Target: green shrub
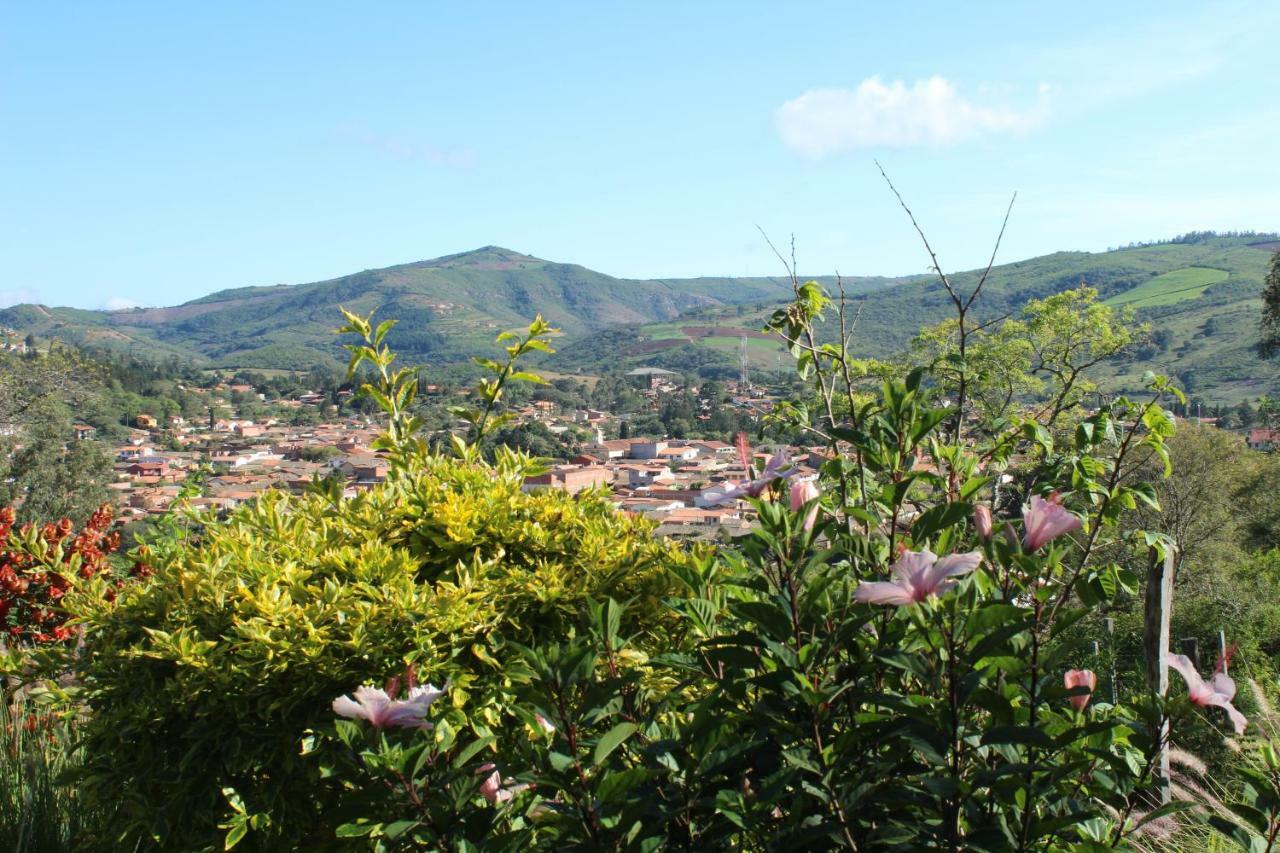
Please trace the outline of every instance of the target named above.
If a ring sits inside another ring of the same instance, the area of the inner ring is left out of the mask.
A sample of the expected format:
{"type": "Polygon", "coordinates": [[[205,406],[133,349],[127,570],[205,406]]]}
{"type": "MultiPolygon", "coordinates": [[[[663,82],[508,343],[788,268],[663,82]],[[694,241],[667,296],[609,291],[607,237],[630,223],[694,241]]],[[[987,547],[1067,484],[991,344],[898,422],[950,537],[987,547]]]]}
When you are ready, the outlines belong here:
{"type": "Polygon", "coordinates": [[[651,524],[616,514],[602,496],[521,491],[527,459],[505,454],[496,466],[429,458],[368,493],[336,503],[319,494],[297,497],[273,493],[218,524],[207,518],[199,542],[178,546],[154,566],[155,576],[122,592],[113,607],[81,591],[69,597],[87,631],[84,655],[74,664],[90,719],[85,733],[84,792],[95,801],[117,804],[109,829],[122,842],[148,838],[164,850],[222,846],[219,826],[235,808],[258,817],[246,842],[277,850],[299,845],[312,849],[334,837],[326,818],[334,791],[299,750],[307,731],[332,720],[330,701],[361,683],[380,682],[412,660],[424,681],[451,682],[454,703],[465,704],[475,727],[501,729],[503,698],[519,671],[510,642],[531,643],[568,634],[590,600],[608,596],[631,602],[632,631],[660,632],[660,602],[668,590],[669,566],[689,558],[651,536],[651,524]]]}
{"type": "Polygon", "coordinates": [[[72,751],[76,730],[72,722],[61,717],[47,705],[41,706],[22,692],[0,703],[0,834],[5,850],[17,853],[60,853],[73,847],[96,817],[74,787],[64,783],[60,777],[76,765],[78,758],[72,751]]]}

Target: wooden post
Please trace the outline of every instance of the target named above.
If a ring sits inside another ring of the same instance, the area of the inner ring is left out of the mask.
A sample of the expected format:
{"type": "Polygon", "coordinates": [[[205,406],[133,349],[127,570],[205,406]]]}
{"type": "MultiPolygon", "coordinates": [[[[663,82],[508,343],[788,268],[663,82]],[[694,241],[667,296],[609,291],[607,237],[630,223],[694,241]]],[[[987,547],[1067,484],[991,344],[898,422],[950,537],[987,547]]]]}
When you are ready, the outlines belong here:
{"type": "Polygon", "coordinates": [[[1184,638],[1180,641],[1181,653],[1190,659],[1194,668],[1200,670],[1200,661],[1198,647],[1198,638],[1190,637],[1192,638],[1184,638]]]}
{"type": "MultiPolygon", "coordinates": [[[[1147,678],[1152,689],[1161,696],[1166,695],[1168,688],[1168,673],[1167,658],[1169,651],[1175,556],[1172,546],[1168,546],[1162,560],[1156,548],[1151,548],[1145,597],[1144,620],[1144,644],[1147,678]]],[[[1159,804],[1170,802],[1170,772],[1168,750],[1168,724],[1166,720],[1159,733],[1161,744],[1157,782],[1159,804]]]]}
{"type": "Polygon", "coordinates": [[[1114,640],[1115,628],[1115,620],[1111,617],[1106,617],[1103,621],[1105,631],[1108,637],[1109,655],[1109,675],[1110,701],[1113,706],[1117,703],[1117,686],[1115,662],[1114,640]]]}

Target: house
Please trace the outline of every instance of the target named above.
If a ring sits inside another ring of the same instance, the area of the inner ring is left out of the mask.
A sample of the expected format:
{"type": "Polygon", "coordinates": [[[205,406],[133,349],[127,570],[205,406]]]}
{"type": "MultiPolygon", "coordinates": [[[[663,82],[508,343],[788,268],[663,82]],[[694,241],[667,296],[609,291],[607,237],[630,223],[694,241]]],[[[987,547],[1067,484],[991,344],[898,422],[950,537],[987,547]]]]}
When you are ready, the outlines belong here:
{"type": "Polygon", "coordinates": [[[557,488],[575,494],[586,489],[610,485],[613,480],[613,472],[604,466],[594,465],[587,466],[558,466],[542,474],[529,476],[524,479],[523,490],[532,491],[548,488],[557,488]]]}
{"type": "Polygon", "coordinates": [[[691,442],[691,445],[698,450],[700,455],[708,456],[723,457],[732,456],[735,450],[733,445],[721,441],[711,440],[699,440],[691,442]]]}
{"type": "Polygon", "coordinates": [[[668,448],[668,442],[664,440],[637,440],[631,445],[629,454],[631,458],[638,459],[650,460],[659,458],[660,453],[668,448]]]}
{"type": "Polygon", "coordinates": [[[1280,449],[1280,429],[1255,428],[1248,431],[1246,442],[1250,449],[1264,451],[1272,451],[1280,449]]]}
{"type": "Polygon", "coordinates": [[[623,465],[618,468],[619,474],[625,476],[627,484],[631,486],[652,484],[659,482],[669,482],[675,479],[675,475],[664,465],[658,464],[656,465],[623,465]]]}
{"type": "Polygon", "coordinates": [[[667,499],[647,497],[630,497],[618,502],[618,507],[627,512],[649,515],[665,515],[683,509],[683,504],[678,501],[667,499]]]}
{"type": "Polygon", "coordinates": [[[626,376],[635,378],[647,385],[649,389],[657,389],[663,382],[665,377],[673,377],[678,375],[672,371],[654,367],[640,367],[627,372],[626,376]]]}
{"type": "Polygon", "coordinates": [[[684,446],[680,447],[667,447],[658,451],[656,458],[669,462],[680,461],[680,462],[693,460],[698,456],[698,452],[697,448],[690,446],[684,446]]]}
{"type": "Polygon", "coordinates": [[[731,507],[714,507],[710,508],[682,508],[671,511],[662,521],[666,524],[697,525],[718,525],[723,524],[741,519],[741,513],[738,509],[731,507]]]}
{"type": "Polygon", "coordinates": [[[601,442],[586,449],[587,453],[601,460],[606,460],[624,458],[630,454],[633,442],[641,440],[627,438],[601,442]]]}
{"type": "Polygon", "coordinates": [[[334,467],[348,477],[353,478],[358,486],[368,486],[383,482],[389,472],[389,463],[382,457],[372,454],[355,454],[335,463],[334,467]]]}
{"type": "Polygon", "coordinates": [[[79,441],[92,439],[96,433],[96,428],[89,425],[77,423],[73,425],[73,431],[75,439],[79,441]]]}
{"type": "Polygon", "coordinates": [[[169,474],[169,467],[168,460],[161,458],[142,458],[127,466],[125,470],[131,477],[151,477],[162,478],[169,474]]]}

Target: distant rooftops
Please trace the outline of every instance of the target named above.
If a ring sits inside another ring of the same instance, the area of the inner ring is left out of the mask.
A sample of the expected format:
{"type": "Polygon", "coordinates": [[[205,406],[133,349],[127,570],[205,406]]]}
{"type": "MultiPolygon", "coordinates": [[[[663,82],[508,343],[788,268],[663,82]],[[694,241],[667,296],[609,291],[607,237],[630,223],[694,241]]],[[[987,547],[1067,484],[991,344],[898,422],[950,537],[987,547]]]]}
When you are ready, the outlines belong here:
{"type": "Polygon", "coordinates": [[[655,367],[640,367],[629,371],[625,374],[628,376],[648,376],[671,375],[676,375],[674,371],[667,370],[655,367]]]}

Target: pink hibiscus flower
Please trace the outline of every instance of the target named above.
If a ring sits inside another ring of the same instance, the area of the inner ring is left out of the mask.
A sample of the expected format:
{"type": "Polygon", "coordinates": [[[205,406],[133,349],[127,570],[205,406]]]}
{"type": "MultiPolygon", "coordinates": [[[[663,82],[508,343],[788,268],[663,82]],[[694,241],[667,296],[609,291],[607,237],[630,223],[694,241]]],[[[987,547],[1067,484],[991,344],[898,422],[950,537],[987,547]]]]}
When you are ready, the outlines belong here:
{"type": "Polygon", "coordinates": [[[405,700],[392,699],[383,689],[362,685],[355,690],[353,699],[345,695],[333,700],[332,711],[341,716],[353,719],[364,719],[376,728],[393,727],[429,729],[433,726],[425,717],[432,703],[445,693],[430,684],[411,688],[405,700]]]}
{"type": "Polygon", "coordinates": [[[1227,666],[1236,646],[1232,646],[1224,657],[1219,658],[1210,680],[1204,681],[1194,667],[1189,658],[1183,655],[1170,655],[1167,659],[1169,667],[1177,671],[1186,683],[1188,690],[1188,698],[1195,704],[1202,707],[1215,706],[1225,709],[1237,735],[1244,732],[1248,720],[1231,704],[1237,689],[1234,682],[1227,673],[1227,666]]]}
{"type": "Polygon", "coordinates": [[[1023,509],[1024,531],[1024,546],[1027,551],[1034,552],[1057,537],[1082,527],[1081,520],[1059,504],[1057,494],[1053,493],[1047,500],[1034,495],[1023,509]]]}
{"type": "Polygon", "coordinates": [[[862,582],[854,593],[855,601],[895,606],[903,606],[922,601],[929,597],[945,594],[958,583],[954,578],[970,573],[982,562],[982,555],[978,552],[949,555],[940,559],[927,549],[921,552],[905,551],[890,569],[893,580],[886,582],[862,582]]]}

